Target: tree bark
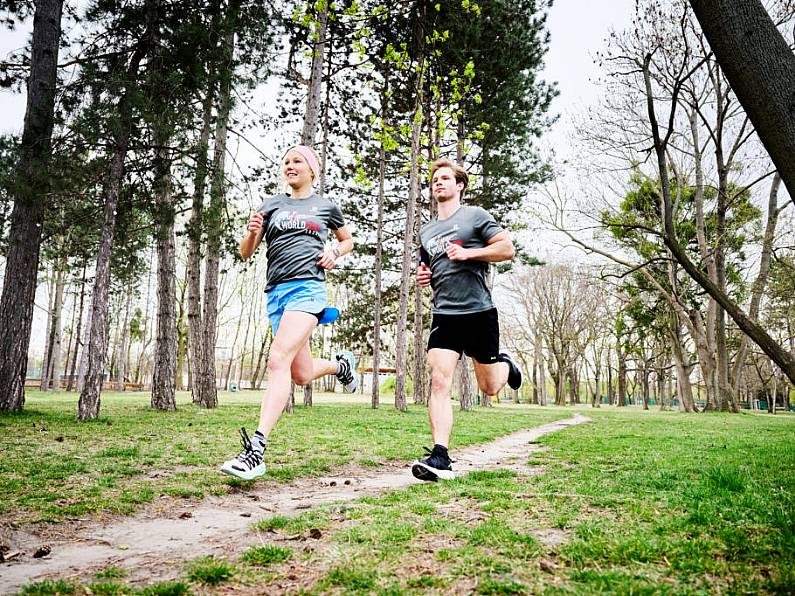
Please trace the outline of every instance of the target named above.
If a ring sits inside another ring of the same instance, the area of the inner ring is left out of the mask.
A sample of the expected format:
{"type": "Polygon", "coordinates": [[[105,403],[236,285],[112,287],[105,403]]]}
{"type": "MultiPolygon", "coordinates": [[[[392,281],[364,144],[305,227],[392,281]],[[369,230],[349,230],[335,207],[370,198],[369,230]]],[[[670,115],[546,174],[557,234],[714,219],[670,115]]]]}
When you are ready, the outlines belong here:
{"type": "Polygon", "coordinates": [[[86,373],[78,404],[78,419],[82,421],[98,418],[100,409],[100,395],[104,374],[107,338],[108,297],[110,278],[110,259],[114,238],[117,205],[125,170],[125,161],[133,125],[132,96],[137,86],[135,79],[138,74],[139,66],[144,56],[143,45],[134,52],[126,71],[125,89],[118,105],[119,120],[113,142],[110,166],[104,192],[103,220],[97,258],[91,308],[90,330],[87,348],[86,373]]]}
{"type": "Polygon", "coordinates": [[[157,330],[151,392],[151,407],[158,410],[176,411],[175,393],[176,385],[177,354],[176,271],[176,255],[174,225],[175,212],[171,179],[171,160],[166,147],[170,139],[168,134],[155,134],[155,142],[158,147],[155,168],[155,200],[158,216],[156,239],[158,262],[158,301],[157,330]]]}
{"type": "Polygon", "coordinates": [[[56,391],[60,391],[62,327],[61,321],[63,306],[63,298],[66,281],[66,257],[64,253],[57,258],[54,264],[53,297],[48,318],[48,333],[42,370],[41,391],[49,391],[52,387],[56,391]]]}
{"type": "Polygon", "coordinates": [[[206,350],[204,343],[201,288],[202,284],[202,267],[201,244],[203,229],[204,195],[208,170],[208,152],[212,118],[212,108],[214,100],[213,85],[212,80],[203,99],[202,127],[197,148],[191,215],[187,228],[188,241],[188,332],[190,359],[192,401],[196,404],[203,404],[205,400],[203,383],[196,381],[202,377],[206,350]]]}
{"type": "Polygon", "coordinates": [[[307,101],[301,138],[301,144],[313,147],[318,124],[321,91],[322,87],[328,17],[329,1],[318,3],[320,10],[312,35],[314,42],[311,71],[307,101]]]}
{"type": "Polygon", "coordinates": [[[68,377],[67,386],[66,390],[70,392],[74,389],[77,383],[77,369],[78,357],[84,344],[81,329],[84,310],[84,305],[85,293],[87,282],[86,274],[87,268],[87,261],[84,261],[81,280],[79,305],[75,333],[75,343],[72,358],[71,368],[68,377]]]}
{"type": "MultiPolygon", "coordinates": [[[[371,408],[378,409],[380,400],[380,379],[379,375],[380,365],[382,291],[383,247],[385,200],[385,168],[386,158],[385,139],[381,139],[379,150],[379,180],[376,231],[375,276],[373,323],[373,350],[371,408]]],[[[388,99],[389,79],[386,79],[384,85],[381,96],[383,108],[383,119],[388,113],[388,99]]],[[[386,123],[382,121],[382,134],[385,134],[386,123]]]]}
{"type": "Polygon", "coordinates": [[[407,201],[405,222],[399,306],[397,321],[396,354],[396,374],[395,407],[401,411],[407,411],[407,399],[406,384],[408,355],[407,350],[407,315],[410,290],[410,275],[413,270],[414,244],[414,224],[415,212],[419,191],[419,173],[420,139],[423,120],[422,116],[425,60],[424,55],[424,33],[416,30],[415,38],[418,42],[416,76],[413,87],[416,95],[412,113],[411,138],[411,164],[409,196],[407,201]]]}
{"type": "MultiPolygon", "coordinates": [[[[795,56],[786,41],[776,27],[760,0],[690,0],[691,5],[707,39],[732,88],[782,177],[791,198],[795,201],[795,139],[795,56]]],[[[795,383],[790,370],[786,375],[795,383]]]]}
{"type": "Polygon", "coordinates": [[[473,396],[473,389],[470,371],[469,357],[463,354],[457,365],[456,369],[455,376],[459,391],[460,410],[464,411],[468,411],[472,409],[474,404],[473,396]]]}
{"type": "Polygon", "coordinates": [[[224,69],[220,75],[218,106],[214,145],[213,173],[210,191],[210,202],[207,223],[207,249],[202,317],[203,327],[203,355],[199,376],[194,376],[194,385],[201,383],[202,407],[213,408],[218,405],[215,363],[216,330],[218,310],[218,285],[222,227],[226,197],[225,172],[226,144],[231,103],[233,61],[235,45],[235,28],[233,24],[237,22],[239,2],[235,0],[229,4],[227,18],[228,28],[224,40],[225,53],[223,63],[224,69]]]}
{"type": "Polygon", "coordinates": [[[57,64],[60,39],[63,0],[42,0],[35,3],[29,77],[27,83],[27,100],[24,124],[13,189],[14,205],[11,215],[2,295],[0,299],[0,411],[19,411],[23,409],[25,398],[24,389],[40,252],[41,234],[45,211],[50,202],[50,184],[49,165],[52,149],[52,134],[54,123],[54,107],[57,79],[57,64]]]}
{"type": "MultiPolygon", "coordinates": [[[[413,386],[414,400],[414,404],[427,405],[427,399],[425,391],[426,387],[426,352],[424,342],[423,301],[423,290],[415,280],[414,287],[414,324],[413,375],[414,381],[413,386]]],[[[415,237],[419,246],[419,234],[421,222],[421,205],[419,202],[417,206],[418,210],[415,220],[415,237]]],[[[418,199],[421,194],[418,192],[418,199]]]]}
{"type": "Polygon", "coordinates": [[[626,355],[621,348],[617,348],[618,372],[618,385],[617,406],[622,407],[627,406],[627,378],[626,355]]]}

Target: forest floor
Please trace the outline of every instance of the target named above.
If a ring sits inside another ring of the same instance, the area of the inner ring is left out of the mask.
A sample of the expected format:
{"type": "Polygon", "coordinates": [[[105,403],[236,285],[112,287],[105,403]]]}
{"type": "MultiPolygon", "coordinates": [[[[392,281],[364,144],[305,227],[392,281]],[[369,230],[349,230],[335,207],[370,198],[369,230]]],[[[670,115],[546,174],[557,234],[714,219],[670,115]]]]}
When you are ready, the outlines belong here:
{"type": "Polygon", "coordinates": [[[338,396],[320,396],[314,408],[300,408],[282,420],[268,451],[269,474],[255,482],[240,482],[216,473],[217,463],[235,452],[232,424],[255,416],[251,395],[224,395],[217,411],[200,411],[183,402],[176,414],[148,412],[146,396],[111,395],[104,399],[101,421],[81,425],[73,421],[74,395],[32,396],[25,413],[0,418],[0,427],[10,455],[0,462],[0,547],[7,562],[0,564],[0,593],[44,594],[471,593],[658,593],[751,592],[786,593],[795,588],[795,448],[792,441],[795,416],[687,414],[633,410],[541,408],[509,404],[456,415],[455,482],[419,484],[407,468],[427,439],[427,420],[421,407],[402,415],[387,405],[373,412],[363,400],[332,404],[338,396]]]}

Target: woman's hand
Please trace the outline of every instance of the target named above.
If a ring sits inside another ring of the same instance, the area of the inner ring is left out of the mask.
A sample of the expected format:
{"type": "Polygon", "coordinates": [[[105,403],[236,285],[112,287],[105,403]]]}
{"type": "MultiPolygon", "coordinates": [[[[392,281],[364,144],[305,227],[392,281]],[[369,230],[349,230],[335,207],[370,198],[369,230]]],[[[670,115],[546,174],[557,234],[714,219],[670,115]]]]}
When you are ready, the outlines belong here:
{"type": "Polygon", "coordinates": [[[333,268],[336,264],[336,256],[333,250],[327,250],[318,255],[318,266],[324,269],[329,270],[333,268]]]}
{"type": "Polygon", "coordinates": [[[248,232],[257,234],[261,231],[263,224],[264,218],[264,214],[259,211],[253,213],[250,217],[247,228],[248,232]]]}

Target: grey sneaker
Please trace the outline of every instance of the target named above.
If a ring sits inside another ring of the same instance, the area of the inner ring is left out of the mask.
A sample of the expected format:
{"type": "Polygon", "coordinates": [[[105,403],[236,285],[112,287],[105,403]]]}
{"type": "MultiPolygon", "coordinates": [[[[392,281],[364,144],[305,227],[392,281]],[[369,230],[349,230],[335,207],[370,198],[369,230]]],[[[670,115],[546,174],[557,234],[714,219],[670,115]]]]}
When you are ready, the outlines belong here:
{"type": "Polygon", "coordinates": [[[342,385],[345,392],[350,393],[355,392],[358,387],[358,379],[355,368],[355,355],[350,351],[341,351],[336,357],[338,364],[338,371],[335,375],[342,385]]]}
{"type": "Polygon", "coordinates": [[[246,480],[251,480],[265,474],[266,469],[263,462],[264,450],[264,445],[258,442],[259,449],[254,446],[248,436],[245,428],[241,428],[240,433],[243,450],[234,458],[225,462],[220,469],[221,472],[246,480]]]}

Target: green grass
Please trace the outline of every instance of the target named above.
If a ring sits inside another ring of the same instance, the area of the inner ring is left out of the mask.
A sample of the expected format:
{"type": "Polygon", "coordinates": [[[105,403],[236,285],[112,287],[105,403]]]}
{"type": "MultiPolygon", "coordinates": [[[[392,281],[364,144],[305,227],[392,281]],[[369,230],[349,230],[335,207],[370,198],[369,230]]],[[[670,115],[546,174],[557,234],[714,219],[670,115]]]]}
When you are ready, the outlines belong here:
{"type": "MultiPolygon", "coordinates": [[[[292,518],[278,516],[261,522],[256,529],[296,534],[309,527],[325,528],[319,546],[308,558],[314,568],[326,570],[307,593],[320,594],[329,592],[397,594],[447,593],[510,594],[623,594],[794,593],[795,580],[795,417],[721,414],[695,415],[606,409],[586,412],[595,419],[591,424],[575,427],[539,440],[551,450],[531,455],[532,463],[545,466],[542,475],[529,477],[506,471],[477,472],[451,482],[417,486],[359,500],[344,507],[326,506],[292,518]],[[556,530],[563,532],[564,542],[544,544],[533,532],[556,530]],[[345,567],[340,561],[356,562],[345,567]]],[[[262,575],[263,585],[281,579],[262,575]]]]}
{"type": "MultiPolygon", "coordinates": [[[[412,594],[441,593],[515,594],[791,594],[795,587],[795,416],[707,414],[693,415],[604,408],[597,410],[584,409],[594,422],[564,430],[537,441],[549,450],[528,454],[528,462],[540,472],[532,477],[504,471],[477,472],[447,483],[415,485],[348,503],[325,505],[293,517],[275,516],[252,524],[251,548],[236,561],[202,559],[193,563],[177,586],[207,594],[222,590],[290,591],[309,594],[412,594]],[[311,570],[309,583],[290,588],[303,569],[311,570]],[[556,532],[561,542],[545,543],[543,537],[556,532]]],[[[416,446],[427,443],[426,413],[418,408],[401,415],[385,408],[375,413],[365,406],[323,404],[286,417],[278,430],[284,443],[273,442],[271,457],[289,467],[290,454],[301,453],[306,461],[317,457],[333,466],[335,457],[383,461],[416,457],[416,446]]],[[[571,410],[511,407],[457,416],[456,436],[461,445],[571,415],[571,410]]],[[[212,413],[186,410],[175,414],[220,436],[220,427],[233,425],[222,410],[238,408],[241,419],[252,406],[229,404],[212,413]]],[[[120,436],[115,442],[98,437],[97,451],[114,449],[120,466],[131,452],[120,436]]],[[[108,570],[97,580],[107,594],[116,588],[116,572],[108,570]]],[[[156,493],[165,491],[172,477],[164,475],[147,485],[156,493]]],[[[139,459],[168,446],[137,443],[139,459]]],[[[55,594],[52,584],[33,584],[28,594],[55,594]]],[[[113,476],[122,487],[138,480],[113,476]]],[[[64,584],[64,588],[82,594],[82,586],[64,584]]],[[[143,407],[130,418],[151,416],[143,407]]],[[[113,432],[126,424],[114,418],[113,432]]]]}
{"type": "Polygon", "coordinates": [[[217,559],[213,557],[202,557],[190,563],[187,576],[191,581],[212,586],[216,586],[229,580],[235,573],[235,567],[222,559],[217,559]]]}
{"type": "Polygon", "coordinates": [[[251,565],[263,567],[283,562],[289,559],[292,554],[292,549],[271,545],[265,546],[253,547],[241,556],[242,562],[251,565]]]}
{"type": "MultiPolygon", "coordinates": [[[[189,499],[224,493],[247,484],[217,473],[219,464],[239,451],[238,427],[246,426],[250,433],[257,420],[260,392],[220,394],[221,407],[207,411],[193,406],[187,393],[178,393],[178,411],[169,413],[150,410],[148,393],[103,393],[100,419],[82,423],[76,422],[77,394],[28,392],[24,412],[0,415],[0,435],[8,437],[0,463],[0,516],[19,522],[47,522],[86,517],[100,513],[128,514],[161,495],[189,499]]],[[[309,409],[298,405],[293,415],[284,415],[270,441],[266,455],[267,479],[285,482],[301,477],[323,475],[337,466],[361,459],[364,466],[377,466],[389,460],[412,461],[430,441],[426,409],[412,406],[408,413],[399,413],[389,403],[374,412],[364,400],[357,403],[320,403],[309,409]]],[[[500,407],[458,414],[454,440],[458,446],[482,442],[513,431],[568,416],[567,412],[544,410],[512,410],[509,416],[500,407]]]]}

